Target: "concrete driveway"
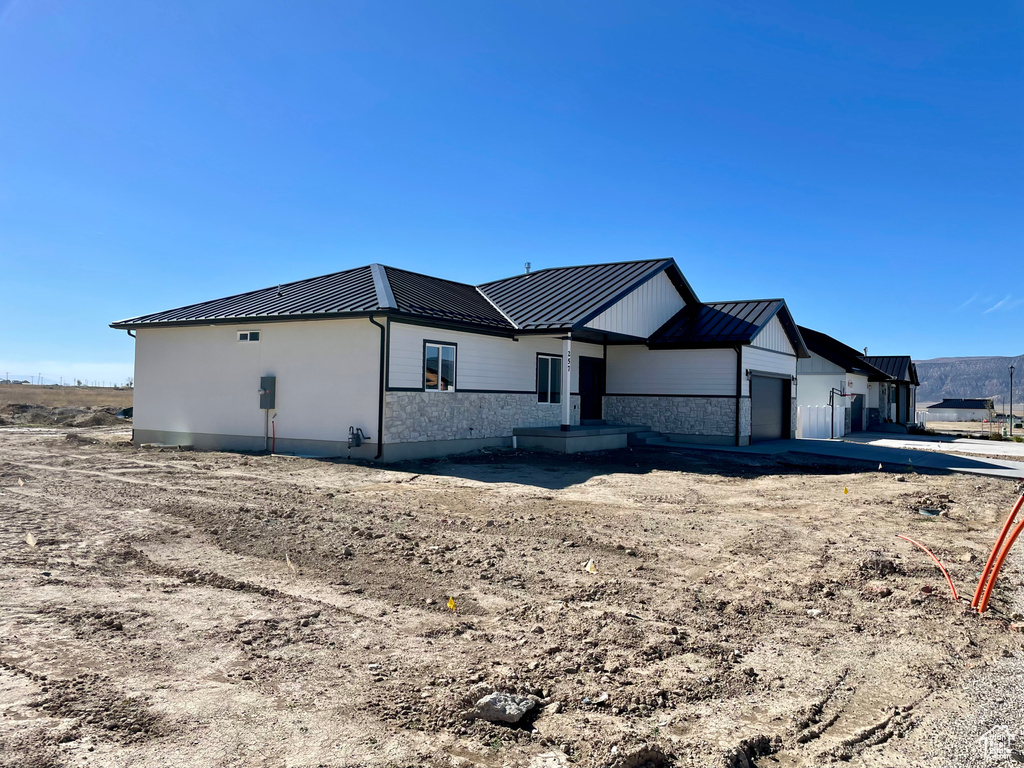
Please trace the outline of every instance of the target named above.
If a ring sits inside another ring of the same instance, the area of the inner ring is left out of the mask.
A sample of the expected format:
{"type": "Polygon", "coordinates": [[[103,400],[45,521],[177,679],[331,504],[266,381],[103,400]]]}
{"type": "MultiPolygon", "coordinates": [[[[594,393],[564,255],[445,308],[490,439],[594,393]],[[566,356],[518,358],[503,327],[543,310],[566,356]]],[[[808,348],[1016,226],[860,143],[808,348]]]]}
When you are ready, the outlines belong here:
{"type": "Polygon", "coordinates": [[[973,439],[944,436],[893,435],[867,432],[858,432],[846,436],[843,440],[847,442],[872,445],[881,447],[936,451],[959,454],[1004,457],[1011,460],[1024,461],[1024,443],[973,439]]]}
{"type": "MultiPolygon", "coordinates": [[[[915,437],[883,438],[874,433],[876,440],[860,441],[799,439],[795,440],[774,440],[741,447],[714,446],[682,443],[670,443],[677,448],[691,450],[704,450],[757,455],[775,455],[785,453],[794,453],[843,459],[901,465],[940,471],[969,473],[1024,480],[1024,461],[985,458],[942,451],[940,447],[920,447],[915,437]],[[914,448],[876,444],[876,442],[913,443],[914,448]]],[[[924,438],[925,442],[942,443],[940,439],[924,438]]],[[[956,441],[961,442],[984,443],[989,441],[956,441]]],[[[1004,444],[991,442],[988,447],[1004,444]]],[[[1024,460],[1024,450],[1019,454],[1024,460]]]]}

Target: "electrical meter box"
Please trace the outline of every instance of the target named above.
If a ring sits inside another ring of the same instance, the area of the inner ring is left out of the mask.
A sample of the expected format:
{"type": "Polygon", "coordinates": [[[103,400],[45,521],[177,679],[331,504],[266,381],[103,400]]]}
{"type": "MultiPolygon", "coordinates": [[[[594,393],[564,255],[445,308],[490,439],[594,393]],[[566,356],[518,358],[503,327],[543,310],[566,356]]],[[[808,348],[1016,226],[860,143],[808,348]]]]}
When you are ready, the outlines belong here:
{"type": "Polygon", "coordinates": [[[267,410],[272,410],[276,408],[275,402],[276,396],[276,376],[265,376],[260,378],[260,409],[267,410]]]}

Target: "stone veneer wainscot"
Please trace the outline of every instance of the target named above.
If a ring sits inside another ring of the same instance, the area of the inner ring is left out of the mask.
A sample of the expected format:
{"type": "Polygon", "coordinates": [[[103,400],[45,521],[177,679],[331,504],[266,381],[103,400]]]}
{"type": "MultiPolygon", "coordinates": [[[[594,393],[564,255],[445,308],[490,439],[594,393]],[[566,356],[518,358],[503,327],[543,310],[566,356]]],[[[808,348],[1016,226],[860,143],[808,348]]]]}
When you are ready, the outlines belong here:
{"type": "MultiPolygon", "coordinates": [[[[711,436],[734,436],[736,432],[736,399],[731,397],[671,396],[643,396],[612,395],[604,397],[604,416],[607,421],[617,423],[645,425],[656,431],[668,434],[711,436]]],[[[741,434],[744,434],[742,420],[745,412],[746,420],[746,435],[750,433],[750,418],[749,399],[746,399],[745,408],[741,405],[741,434]]]]}
{"type": "MultiPolygon", "coordinates": [[[[556,426],[561,423],[562,404],[537,403],[537,393],[476,393],[456,392],[387,392],[385,400],[385,443],[397,443],[484,438],[511,437],[514,428],[556,426]]],[[[579,396],[571,396],[572,424],[579,424],[579,396]]]]}

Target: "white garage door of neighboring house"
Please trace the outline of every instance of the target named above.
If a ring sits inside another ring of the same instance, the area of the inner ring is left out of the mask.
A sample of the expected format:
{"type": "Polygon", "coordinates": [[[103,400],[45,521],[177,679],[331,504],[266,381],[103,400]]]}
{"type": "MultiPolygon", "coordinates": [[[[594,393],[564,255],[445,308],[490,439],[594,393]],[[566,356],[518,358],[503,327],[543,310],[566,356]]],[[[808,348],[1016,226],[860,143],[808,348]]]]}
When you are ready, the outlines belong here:
{"type": "Polygon", "coordinates": [[[789,417],[790,383],[788,379],[765,376],[751,376],[750,384],[751,404],[751,442],[756,442],[790,437],[789,417]]]}

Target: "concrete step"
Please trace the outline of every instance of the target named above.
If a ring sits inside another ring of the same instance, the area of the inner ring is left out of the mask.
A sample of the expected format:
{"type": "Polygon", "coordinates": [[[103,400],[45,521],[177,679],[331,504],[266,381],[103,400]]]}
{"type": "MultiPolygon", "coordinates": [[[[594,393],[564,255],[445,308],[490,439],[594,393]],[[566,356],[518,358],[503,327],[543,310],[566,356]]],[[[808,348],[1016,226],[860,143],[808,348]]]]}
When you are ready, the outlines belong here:
{"type": "Polygon", "coordinates": [[[629,435],[628,445],[633,446],[643,446],[647,444],[649,440],[661,438],[661,433],[652,431],[648,427],[643,430],[634,432],[629,435]]]}
{"type": "Polygon", "coordinates": [[[673,441],[661,436],[657,437],[645,439],[645,445],[649,447],[666,447],[675,448],[680,447],[680,443],[673,441]]]}

